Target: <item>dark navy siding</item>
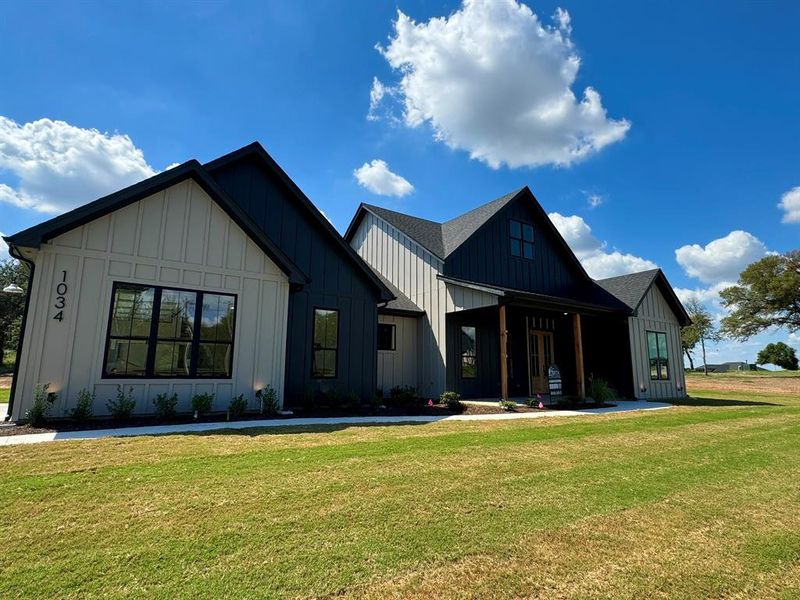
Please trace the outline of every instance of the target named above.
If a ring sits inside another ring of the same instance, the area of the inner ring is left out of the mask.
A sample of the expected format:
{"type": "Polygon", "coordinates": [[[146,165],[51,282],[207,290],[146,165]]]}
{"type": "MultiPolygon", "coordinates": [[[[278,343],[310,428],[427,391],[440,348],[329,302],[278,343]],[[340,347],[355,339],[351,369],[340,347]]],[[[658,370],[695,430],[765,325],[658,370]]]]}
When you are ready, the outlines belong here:
{"type": "Polygon", "coordinates": [[[218,168],[212,174],[219,184],[256,222],[267,234],[312,280],[302,290],[290,292],[287,343],[285,395],[287,406],[300,406],[311,392],[334,391],[346,396],[354,392],[364,399],[372,397],[376,388],[376,374],[377,306],[379,293],[375,286],[342,249],[274,175],[253,159],[243,159],[218,168]],[[314,308],[339,309],[339,345],[337,378],[320,380],[311,378],[314,308]]]}
{"type": "Polygon", "coordinates": [[[482,226],[462,245],[445,259],[444,273],[452,277],[533,292],[578,299],[586,292],[587,280],[550,229],[541,220],[543,216],[535,211],[527,197],[523,196],[512,201],[482,226]],[[511,255],[509,225],[511,218],[534,226],[534,258],[531,260],[511,255]]]}

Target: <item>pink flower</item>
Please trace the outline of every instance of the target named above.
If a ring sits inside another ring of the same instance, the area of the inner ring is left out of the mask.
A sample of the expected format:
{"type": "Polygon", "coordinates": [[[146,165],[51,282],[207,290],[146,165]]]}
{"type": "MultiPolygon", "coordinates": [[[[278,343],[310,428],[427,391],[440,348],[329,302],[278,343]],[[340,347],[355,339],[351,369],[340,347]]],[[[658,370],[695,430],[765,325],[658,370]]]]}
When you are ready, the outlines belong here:
{"type": "Polygon", "coordinates": [[[537,399],[540,400],[541,400],[541,394],[537,393],[536,396],[537,399]]]}
{"type": "Polygon", "coordinates": [[[428,403],[426,404],[430,407],[432,407],[434,404],[432,400],[433,399],[429,399],[428,403]]]}
{"type": "Polygon", "coordinates": [[[538,405],[539,410],[540,409],[544,409],[545,408],[544,404],[540,401],[538,405]]]}

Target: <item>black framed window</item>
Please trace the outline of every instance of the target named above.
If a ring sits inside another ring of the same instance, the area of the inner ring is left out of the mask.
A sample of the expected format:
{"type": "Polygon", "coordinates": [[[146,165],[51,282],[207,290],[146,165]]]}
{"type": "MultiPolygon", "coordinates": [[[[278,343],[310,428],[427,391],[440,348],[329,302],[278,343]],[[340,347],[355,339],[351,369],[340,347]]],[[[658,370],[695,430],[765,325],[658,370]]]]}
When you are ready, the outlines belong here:
{"type": "Polygon", "coordinates": [[[377,349],[383,351],[392,351],[396,350],[396,325],[390,324],[378,323],[377,340],[377,349]]]}
{"type": "Polygon", "coordinates": [[[338,359],[338,345],[339,311],[334,309],[327,309],[315,308],[314,313],[313,347],[312,368],[312,378],[333,378],[337,377],[338,359]]]}
{"type": "Polygon", "coordinates": [[[125,377],[169,378],[231,378],[232,367],[236,306],[236,297],[232,295],[122,283],[114,283],[103,371],[104,378],[125,377]]]}
{"type": "Polygon", "coordinates": [[[516,220],[510,220],[510,247],[511,255],[517,257],[522,257],[528,259],[534,259],[534,235],[533,226],[516,220]]]}
{"type": "Polygon", "coordinates": [[[669,370],[667,348],[667,338],[665,332],[646,331],[651,380],[669,380],[669,370]]]}
{"type": "Polygon", "coordinates": [[[461,326],[461,344],[460,348],[461,356],[461,377],[465,379],[472,379],[477,377],[477,357],[476,328],[473,326],[461,326]]]}

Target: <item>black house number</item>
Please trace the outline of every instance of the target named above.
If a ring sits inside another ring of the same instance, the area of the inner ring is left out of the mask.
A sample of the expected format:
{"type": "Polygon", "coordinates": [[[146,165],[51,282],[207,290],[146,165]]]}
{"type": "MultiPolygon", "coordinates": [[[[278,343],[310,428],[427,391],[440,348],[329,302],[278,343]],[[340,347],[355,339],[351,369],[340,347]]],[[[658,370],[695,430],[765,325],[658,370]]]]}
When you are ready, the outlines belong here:
{"type": "Polygon", "coordinates": [[[68,290],[68,286],[66,282],[67,273],[64,269],[62,272],[62,277],[56,288],[56,297],[54,306],[58,311],[53,317],[54,320],[63,321],[64,316],[63,311],[66,305],[66,295],[68,290]]]}

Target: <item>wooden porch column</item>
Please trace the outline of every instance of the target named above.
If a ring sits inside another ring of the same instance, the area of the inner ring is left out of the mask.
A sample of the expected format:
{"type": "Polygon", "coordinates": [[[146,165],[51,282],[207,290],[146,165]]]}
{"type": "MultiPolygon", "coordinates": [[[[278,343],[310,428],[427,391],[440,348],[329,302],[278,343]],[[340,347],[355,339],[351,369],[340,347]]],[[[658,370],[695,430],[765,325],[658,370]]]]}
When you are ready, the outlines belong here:
{"type": "Polygon", "coordinates": [[[499,307],[499,318],[500,362],[501,393],[501,397],[504,401],[508,399],[508,374],[507,351],[507,338],[506,313],[506,306],[502,304],[499,307]]]}
{"type": "Polygon", "coordinates": [[[574,344],[576,372],[576,379],[577,391],[579,398],[583,399],[585,395],[584,366],[581,327],[581,318],[579,313],[573,313],[573,320],[574,344]]]}

